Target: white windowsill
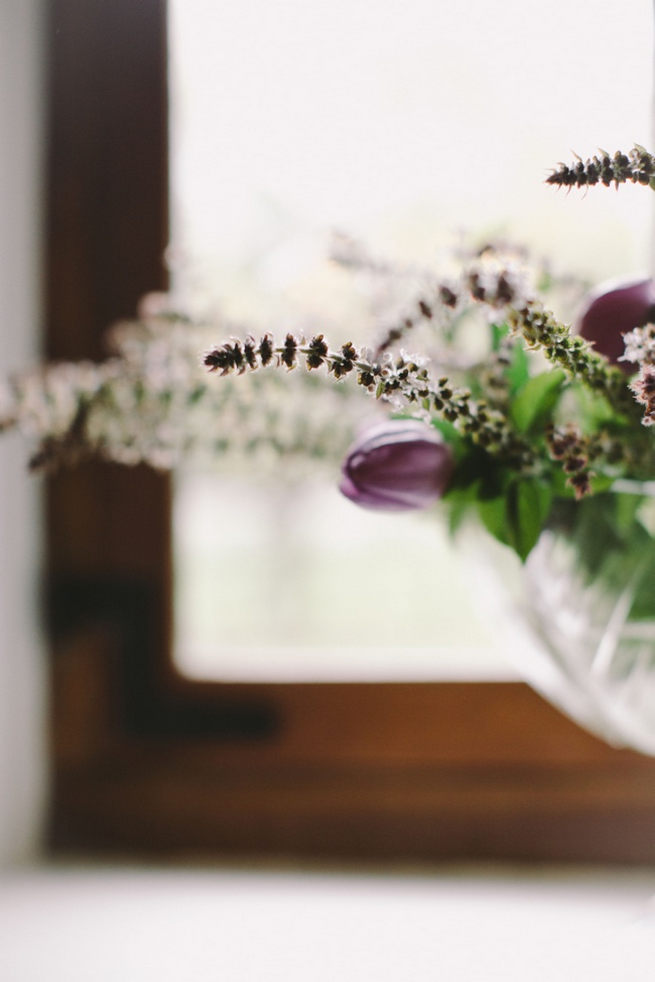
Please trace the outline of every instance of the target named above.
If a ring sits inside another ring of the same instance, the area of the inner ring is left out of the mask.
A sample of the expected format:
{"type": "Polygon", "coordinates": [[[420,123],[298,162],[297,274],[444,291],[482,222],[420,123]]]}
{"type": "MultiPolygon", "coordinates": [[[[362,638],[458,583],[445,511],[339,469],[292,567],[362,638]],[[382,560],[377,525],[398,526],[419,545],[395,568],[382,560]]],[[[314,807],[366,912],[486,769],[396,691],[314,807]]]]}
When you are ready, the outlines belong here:
{"type": "Polygon", "coordinates": [[[517,681],[519,674],[509,663],[504,664],[500,651],[493,659],[488,649],[470,646],[394,647],[315,646],[311,647],[268,645],[228,649],[218,653],[215,647],[190,646],[176,653],[177,668],[188,677],[199,681],[284,683],[313,682],[376,682],[517,681]]]}
{"type": "Polygon", "coordinates": [[[213,982],[335,982],[426,982],[438,979],[447,982],[555,982],[617,982],[638,982],[651,978],[655,945],[655,870],[456,868],[351,872],[207,868],[166,869],[53,867],[5,874],[0,883],[0,978],[9,982],[213,982]]]}

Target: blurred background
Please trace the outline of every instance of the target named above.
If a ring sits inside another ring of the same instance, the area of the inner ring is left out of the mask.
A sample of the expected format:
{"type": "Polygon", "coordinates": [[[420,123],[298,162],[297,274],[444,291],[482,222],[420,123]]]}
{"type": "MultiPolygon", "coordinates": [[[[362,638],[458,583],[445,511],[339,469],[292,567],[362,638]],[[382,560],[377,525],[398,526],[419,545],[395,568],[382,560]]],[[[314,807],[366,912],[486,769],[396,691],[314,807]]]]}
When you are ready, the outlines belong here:
{"type": "MultiPolygon", "coordinates": [[[[0,855],[2,862],[34,856],[41,843],[46,783],[45,697],[46,675],[41,627],[39,589],[43,552],[42,487],[26,475],[24,447],[16,434],[4,438],[0,447],[0,539],[2,546],[0,604],[0,855]]],[[[43,206],[45,105],[44,93],[44,13],[40,3],[4,4],[0,16],[0,59],[2,78],[0,89],[0,126],[3,144],[12,150],[2,153],[0,167],[0,292],[4,309],[0,327],[3,374],[19,370],[39,357],[42,348],[43,206]]]]}

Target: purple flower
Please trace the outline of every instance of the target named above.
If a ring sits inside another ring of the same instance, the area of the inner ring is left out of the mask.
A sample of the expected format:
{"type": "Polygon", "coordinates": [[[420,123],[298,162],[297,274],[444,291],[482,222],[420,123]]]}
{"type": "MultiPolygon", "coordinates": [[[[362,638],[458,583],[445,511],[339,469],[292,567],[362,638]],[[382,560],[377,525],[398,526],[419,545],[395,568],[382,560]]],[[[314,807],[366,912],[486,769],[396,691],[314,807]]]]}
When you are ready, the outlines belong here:
{"type": "Polygon", "coordinates": [[[364,431],[349,450],[342,467],[341,492],[352,501],[366,508],[394,511],[401,511],[426,508],[443,495],[448,486],[453,470],[453,457],[451,449],[436,430],[423,423],[413,420],[389,420],[364,431]]]}
{"type": "Polygon", "coordinates": [[[643,279],[603,284],[588,295],[585,305],[578,319],[578,330],[581,336],[594,344],[595,350],[607,357],[611,363],[620,365],[629,373],[633,373],[638,367],[631,363],[619,360],[624,352],[623,335],[636,327],[640,327],[652,320],[655,315],[655,284],[652,279],[643,279]]]}

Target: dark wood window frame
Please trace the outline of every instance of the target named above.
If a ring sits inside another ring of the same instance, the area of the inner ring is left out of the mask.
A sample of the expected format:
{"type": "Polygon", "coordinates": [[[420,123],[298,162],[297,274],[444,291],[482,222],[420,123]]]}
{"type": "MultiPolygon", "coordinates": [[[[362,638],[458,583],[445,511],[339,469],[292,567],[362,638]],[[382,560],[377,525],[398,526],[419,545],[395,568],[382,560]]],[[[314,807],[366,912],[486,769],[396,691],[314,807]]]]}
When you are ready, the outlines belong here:
{"type": "MultiPolygon", "coordinates": [[[[204,684],[181,678],[171,663],[171,482],[147,469],[94,464],[49,479],[46,593],[52,642],[52,720],[53,774],[50,837],[52,850],[152,854],[279,854],[309,857],[654,861],[655,857],[655,762],[627,751],[612,750],[571,724],[523,684],[204,684]]],[[[158,0],[51,0],[47,33],[50,59],[47,247],[47,355],[52,358],[100,358],[104,328],[116,319],[132,315],[140,294],[167,285],[162,260],[167,240],[167,128],[165,3],[158,0]]]]}

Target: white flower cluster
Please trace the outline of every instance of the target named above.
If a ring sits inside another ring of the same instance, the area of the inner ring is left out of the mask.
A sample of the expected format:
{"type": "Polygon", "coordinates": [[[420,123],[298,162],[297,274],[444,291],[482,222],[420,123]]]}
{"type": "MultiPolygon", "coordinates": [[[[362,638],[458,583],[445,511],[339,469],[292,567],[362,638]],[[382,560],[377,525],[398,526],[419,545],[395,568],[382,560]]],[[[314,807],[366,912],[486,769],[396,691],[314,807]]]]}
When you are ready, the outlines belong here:
{"type": "Polygon", "coordinates": [[[650,323],[641,327],[637,327],[623,335],[625,349],[624,354],[619,360],[634,363],[655,365],[655,324],[650,323]]]}
{"type": "Polygon", "coordinates": [[[515,252],[490,250],[486,251],[467,265],[461,279],[463,288],[469,292],[473,299],[482,302],[493,311],[509,306],[520,307],[535,299],[537,294],[534,268],[529,266],[523,257],[515,252]]]}
{"type": "Polygon", "coordinates": [[[75,363],[55,363],[13,377],[0,388],[0,431],[14,426],[27,437],[39,439],[46,435],[56,438],[63,437],[69,430],[82,403],[94,399],[102,387],[112,378],[116,367],[113,361],[99,365],[83,361],[75,363]]]}
{"type": "Polygon", "coordinates": [[[648,323],[623,334],[624,346],[624,355],[618,360],[636,364],[640,367],[638,373],[630,382],[630,389],[636,401],[644,407],[642,420],[642,424],[649,427],[655,425],[655,324],[648,323]]]}
{"type": "Polygon", "coordinates": [[[644,407],[642,420],[642,424],[649,427],[655,425],[655,324],[649,323],[643,326],[635,328],[623,335],[625,348],[624,354],[620,360],[638,364],[639,372],[630,383],[630,388],[637,402],[644,407]]]}
{"type": "Polygon", "coordinates": [[[208,343],[209,329],[172,314],[118,324],[109,334],[113,357],[98,365],[87,362],[54,364],[13,378],[0,392],[0,429],[16,428],[38,446],[34,466],[51,466],[92,454],[130,466],[143,462],[159,469],[171,469],[190,459],[206,466],[229,455],[232,460],[251,458],[260,469],[284,454],[315,465],[317,459],[338,460],[352,438],[359,402],[348,387],[333,387],[325,380],[298,373],[295,387],[270,374],[210,386],[199,356],[208,343]],[[318,399],[312,398],[313,413],[307,414],[308,387],[324,389],[318,399]]]}

